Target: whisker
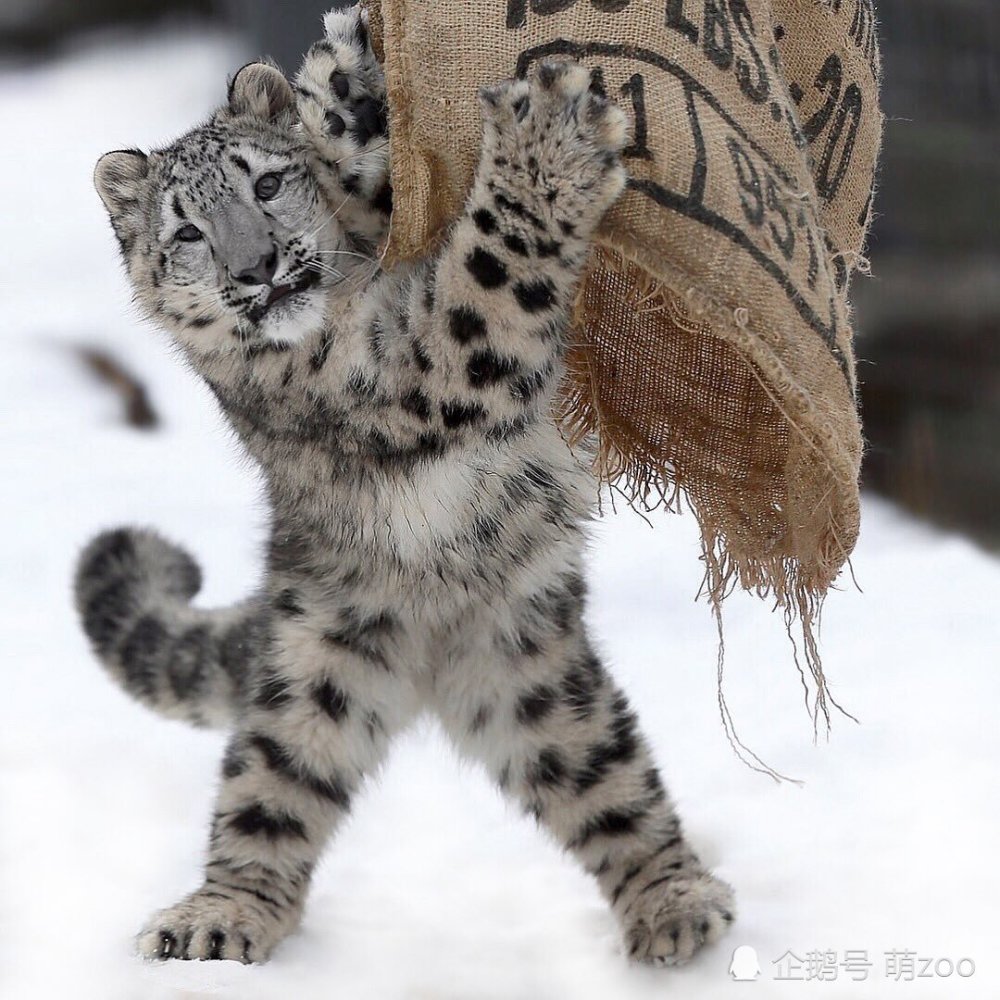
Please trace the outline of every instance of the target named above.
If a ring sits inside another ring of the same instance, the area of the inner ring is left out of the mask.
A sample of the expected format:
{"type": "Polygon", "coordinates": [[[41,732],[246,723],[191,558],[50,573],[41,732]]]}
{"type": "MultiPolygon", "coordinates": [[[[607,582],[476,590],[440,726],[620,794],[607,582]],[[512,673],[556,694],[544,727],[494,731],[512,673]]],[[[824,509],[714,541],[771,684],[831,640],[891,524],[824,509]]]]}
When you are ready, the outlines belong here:
{"type": "Polygon", "coordinates": [[[325,214],[315,228],[301,237],[303,239],[309,239],[319,231],[325,225],[337,217],[340,212],[351,198],[352,196],[349,192],[338,206],[330,213],[325,214]]]}
{"type": "Polygon", "coordinates": [[[301,235],[300,239],[304,241],[309,239],[315,235],[322,228],[335,218],[337,213],[342,208],[344,203],[342,203],[335,212],[328,213],[321,217],[320,221],[313,229],[301,235]]]}
{"type": "Polygon", "coordinates": [[[390,215],[385,236],[385,241],[384,246],[377,259],[371,257],[371,269],[366,273],[361,275],[357,281],[352,284],[352,291],[356,291],[364,285],[368,285],[382,267],[390,246],[391,238],[393,217],[390,215]]]}
{"type": "Polygon", "coordinates": [[[339,213],[351,198],[353,196],[349,193],[347,193],[342,201],[334,211],[333,216],[335,219],[339,213]]]}
{"type": "Polygon", "coordinates": [[[374,152],[378,151],[389,145],[389,140],[386,140],[375,147],[359,150],[351,154],[347,154],[333,162],[339,165],[343,162],[374,152]]]}
{"type": "Polygon", "coordinates": [[[338,269],[331,266],[320,261],[314,261],[310,266],[316,270],[342,280],[346,279],[347,275],[338,269]]]}
{"type": "Polygon", "coordinates": [[[375,262],[376,258],[368,255],[353,251],[343,250],[321,250],[315,250],[315,254],[320,256],[333,255],[345,255],[354,257],[371,262],[375,262]]]}

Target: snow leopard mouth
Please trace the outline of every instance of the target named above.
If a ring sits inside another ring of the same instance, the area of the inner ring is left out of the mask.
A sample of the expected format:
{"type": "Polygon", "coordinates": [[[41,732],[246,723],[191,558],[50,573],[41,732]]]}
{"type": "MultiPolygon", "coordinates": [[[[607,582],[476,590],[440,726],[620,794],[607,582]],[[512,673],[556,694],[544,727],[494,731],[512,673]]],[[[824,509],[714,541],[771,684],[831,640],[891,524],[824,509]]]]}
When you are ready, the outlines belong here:
{"type": "Polygon", "coordinates": [[[260,322],[275,305],[297,294],[309,291],[320,282],[320,272],[309,267],[297,281],[287,284],[283,284],[274,286],[263,304],[254,307],[251,311],[251,319],[255,322],[260,322]]]}

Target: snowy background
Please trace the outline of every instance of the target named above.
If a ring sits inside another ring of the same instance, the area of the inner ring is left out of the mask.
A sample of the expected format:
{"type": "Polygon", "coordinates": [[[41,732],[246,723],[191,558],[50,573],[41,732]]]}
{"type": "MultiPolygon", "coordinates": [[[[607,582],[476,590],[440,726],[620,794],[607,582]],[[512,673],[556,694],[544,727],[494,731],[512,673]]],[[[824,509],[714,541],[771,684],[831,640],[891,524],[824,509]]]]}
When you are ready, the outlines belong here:
{"type": "Polygon", "coordinates": [[[34,68],[0,70],[2,240],[0,354],[0,515],[6,528],[0,571],[0,996],[7,1000],[121,1000],[200,997],[497,1000],[783,997],[1000,997],[1000,957],[992,907],[1000,892],[1000,725],[1000,564],[958,538],[936,534],[869,498],[854,566],[863,594],[848,585],[828,602],[823,635],[825,662],[836,696],[862,723],[837,720],[831,740],[815,746],[782,623],[760,602],[736,597],[726,606],[727,696],[743,740],[777,769],[806,782],[778,786],[737,762],[726,741],[715,706],[715,628],[707,607],[692,602],[700,580],[694,520],[622,513],[597,525],[592,552],[592,625],[616,674],[634,699],[699,852],[737,889],[741,912],[731,937],[681,971],[630,969],[595,887],[528,821],[506,807],[479,772],[456,761],[431,724],[405,738],[320,868],[302,930],[263,968],[224,963],[144,964],[132,956],[130,939],[148,914],[196,886],[223,737],[158,719],[129,701],[98,671],[71,611],[69,585],[75,553],[94,532],[124,522],[151,523],[195,552],[206,570],[205,604],[230,603],[256,586],[266,520],[256,481],[204,391],[173,357],[163,337],[137,323],[90,174],[100,152],[165,142],[222,99],[226,74],[242,62],[219,38],[174,35],[152,41],[106,41],[34,68]],[[142,434],[120,422],[120,400],[90,377],[73,352],[80,345],[108,347],[147,383],[163,429],[142,434]],[[790,951],[803,960],[811,952],[866,952],[873,965],[862,983],[834,964],[837,980],[776,982],[774,961],[790,951]],[[909,950],[919,959],[975,961],[974,976],[896,980],[886,976],[886,951],[909,950]],[[763,973],[754,986],[729,980],[729,961],[737,945],[756,947],[763,973]]]}

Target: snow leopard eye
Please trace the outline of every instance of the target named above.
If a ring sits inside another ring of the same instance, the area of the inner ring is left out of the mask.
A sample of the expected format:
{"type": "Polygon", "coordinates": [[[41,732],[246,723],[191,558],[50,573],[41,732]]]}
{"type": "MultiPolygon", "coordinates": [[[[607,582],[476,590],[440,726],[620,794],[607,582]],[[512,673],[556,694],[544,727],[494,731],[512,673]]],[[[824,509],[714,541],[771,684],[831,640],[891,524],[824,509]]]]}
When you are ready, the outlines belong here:
{"type": "Polygon", "coordinates": [[[185,242],[194,242],[202,239],[202,233],[197,227],[191,224],[186,224],[179,229],[175,235],[178,240],[185,242]]]}
{"type": "Polygon", "coordinates": [[[258,179],[255,185],[255,191],[256,195],[260,200],[267,201],[273,199],[277,194],[281,187],[281,177],[273,172],[262,176],[258,179]]]}

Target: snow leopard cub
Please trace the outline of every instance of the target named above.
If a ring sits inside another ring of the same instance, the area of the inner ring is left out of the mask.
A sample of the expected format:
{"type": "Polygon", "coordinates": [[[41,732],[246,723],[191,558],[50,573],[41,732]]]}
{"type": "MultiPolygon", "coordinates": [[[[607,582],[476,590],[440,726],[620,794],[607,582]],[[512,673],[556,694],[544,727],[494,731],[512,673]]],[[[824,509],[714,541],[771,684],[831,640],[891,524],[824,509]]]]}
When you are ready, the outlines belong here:
{"type": "Polygon", "coordinates": [[[503,790],[531,814],[594,876],[621,923],[630,955],[656,964],[685,961],[733,920],[732,890],[707,872],[688,843],[627,701],[596,656],[584,626],[583,547],[595,489],[549,419],[571,305],[595,226],[624,188],[625,119],[575,63],[543,63],[530,80],[507,81],[483,92],[483,151],[465,210],[436,254],[417,264],[383,272],[372,259],[389,211],[383,87],[362,16],[333,14],[292,88],[276,68],[252,63],[234,77],[226,107],[170,147],[150,154],[117,151],[102,158],[95,173],[139,303],[170,334],[212,391],[264,474],[273,516],[264,591],[235,608],[210,612],[190,606],[201,576],[190,556],[151,532],[124,528],[96,538],[81,557],[75,591],[84,626],[104,667],[135,697],[168,716],[230,728],[202,888],[152,918],[137,940],[140,953],[151,958],[263,960],[298,923],[316,859],[395,736],[422,710],[432,710],[462,753],[483,763],[503,790]]]}

